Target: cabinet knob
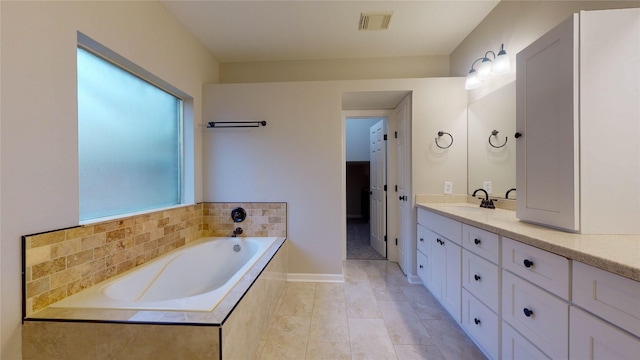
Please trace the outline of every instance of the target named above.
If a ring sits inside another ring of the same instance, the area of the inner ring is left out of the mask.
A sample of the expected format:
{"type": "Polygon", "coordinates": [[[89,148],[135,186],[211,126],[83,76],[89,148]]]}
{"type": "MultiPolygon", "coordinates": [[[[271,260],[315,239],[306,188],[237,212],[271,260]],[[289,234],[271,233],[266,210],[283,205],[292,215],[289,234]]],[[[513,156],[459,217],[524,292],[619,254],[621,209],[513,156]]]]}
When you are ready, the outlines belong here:
{"type": "Polygon", "coordinates": [[[420,264],[419,267],[421,269],[423,269],[423,265],[420,264]]]}
{"type": "Polygon", "coordinates": [[[424,238],[420,238],[420,242],[424,242],[424,238]]]}
{"type": "Polygon", "coordinates": [[[526,258],[523,262],[523,263],[526,268],[530,268],[530,267],[534,266],[534,263],[531,261],[527,259],[526,258]]]}
{"type": "Polygon", "coordinates": [[[525,308],[523,309],[524,315],[527,317],[531,317],[529,316],[533,315],[533,311],[527,308],[525,308]]]}
{"type": "Polygon", "coordinates": [[[477,318],[474,318],[474,322],[477,326],[478,325],[482,322],[477,318]]]}
{"type": "Polygon", "coordinates": [[[475,245],[479,245],[481,244],[481,240],[476,238],[474,239],[474,243],[475,245]]]}
{"type": "Polygon", "coordinates": [[[518,132],[516,132],[514,136],[516,137],[514,138],[520,138],[522,135],[522,133],[518,132]]]}
{"type": "Polygon", "coordinates": [[[475,274],[474,277],[475,281],[480,281],[481,279],[481,277],[479,275],[475,274]]]}

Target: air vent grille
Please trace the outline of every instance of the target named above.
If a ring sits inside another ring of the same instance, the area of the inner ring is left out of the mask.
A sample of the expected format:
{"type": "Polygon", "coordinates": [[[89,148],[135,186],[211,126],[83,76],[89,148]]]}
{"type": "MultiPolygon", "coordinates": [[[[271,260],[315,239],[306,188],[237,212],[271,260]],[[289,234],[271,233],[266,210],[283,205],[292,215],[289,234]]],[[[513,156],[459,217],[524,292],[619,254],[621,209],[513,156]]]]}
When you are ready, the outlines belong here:
{"type": "Polygon", "coordinates": [[[359,30],[384,30],[388,29],[391,18],[393,11],[388,12],[368,13],[361,13],[359,25],[359,30]]]}

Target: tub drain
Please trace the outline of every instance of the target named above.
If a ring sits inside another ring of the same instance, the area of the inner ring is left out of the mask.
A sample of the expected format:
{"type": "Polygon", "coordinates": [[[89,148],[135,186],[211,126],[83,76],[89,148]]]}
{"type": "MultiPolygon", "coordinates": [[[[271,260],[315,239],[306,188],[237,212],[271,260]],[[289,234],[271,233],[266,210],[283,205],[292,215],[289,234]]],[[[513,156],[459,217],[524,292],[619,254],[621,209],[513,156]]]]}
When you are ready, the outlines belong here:
{"type": "Polygon", "coordinates": [[[235,252],[239,252],[241,250],[241,246],[237,244],[233,246],[233,249],[235,252]]]}

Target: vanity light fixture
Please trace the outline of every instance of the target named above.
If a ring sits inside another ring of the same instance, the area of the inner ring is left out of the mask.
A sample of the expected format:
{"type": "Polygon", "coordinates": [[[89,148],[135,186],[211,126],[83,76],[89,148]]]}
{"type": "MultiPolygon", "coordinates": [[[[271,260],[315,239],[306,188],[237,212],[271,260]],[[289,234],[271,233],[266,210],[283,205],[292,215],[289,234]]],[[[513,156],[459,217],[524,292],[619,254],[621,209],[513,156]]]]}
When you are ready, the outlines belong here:
{"type": "Polygon", "coordinates": [[[465,90],[471,90],[480,87],[483,81],[491,78],[496,75],[505,74],[510,72],[510,60],[504,48],[504,44],[501,44],[500,49],[497,55],[491,50],[487,51],[483,57],[477,59],[472,63],[471,68],[465,82],[465,90]],[[478,61],[482,61],[475,70],[474,67],[478,61]],[[493,60],[489,59],[489,54],[493,55],[493,60]]]}

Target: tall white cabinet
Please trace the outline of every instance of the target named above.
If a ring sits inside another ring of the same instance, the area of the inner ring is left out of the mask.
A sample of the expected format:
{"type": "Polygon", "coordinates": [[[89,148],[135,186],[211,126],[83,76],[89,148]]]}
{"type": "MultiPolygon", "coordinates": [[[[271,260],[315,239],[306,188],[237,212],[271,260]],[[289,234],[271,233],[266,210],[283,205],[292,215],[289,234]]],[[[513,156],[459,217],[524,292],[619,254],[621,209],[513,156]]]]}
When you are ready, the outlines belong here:
{"type": "Polygon", "coordinates": [[[517,56],[517,132],[521,135],[517,140],[517,186],[518,190],[517,217],[521,220],[587,234],[640,234],[640,141],[640,8],[615,10],[583,11],[569,18],[523,50],[517,56]]]}

